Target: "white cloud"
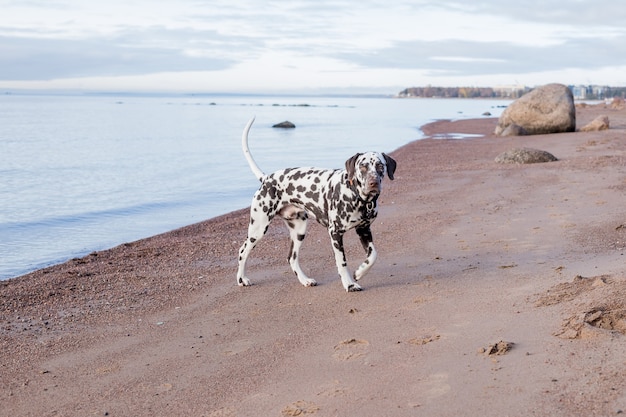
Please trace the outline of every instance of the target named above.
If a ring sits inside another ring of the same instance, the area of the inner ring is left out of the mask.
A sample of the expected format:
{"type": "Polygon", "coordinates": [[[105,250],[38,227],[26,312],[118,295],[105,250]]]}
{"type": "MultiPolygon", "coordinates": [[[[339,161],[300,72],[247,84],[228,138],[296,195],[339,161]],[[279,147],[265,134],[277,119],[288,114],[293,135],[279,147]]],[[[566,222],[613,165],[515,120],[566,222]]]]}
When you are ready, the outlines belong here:
{"type": "Polygon", "coordinates": [[[88,2],[77,0],[32,0],[5,2],[0,23],[0,88],[49,86],[103,89],[178,89],[184,91],[264,90],[359,86],[364,88],[406,86],[425,84],[458,85],[489,85],[500,79],[530,84],[556,81],[582,83],[592,79],[597,83],[626,84],[626,77],[617,70],[626,66],[626,33],[621,22],[626,16],[626,9],[609,0],[578,0],[564,5],[554,0],[506,2],[487,0],[476,3],[462,3],[457,1],[307,0],[263,3],[251,0],[191,0],[171,2],[126,1],[88,2]]]}

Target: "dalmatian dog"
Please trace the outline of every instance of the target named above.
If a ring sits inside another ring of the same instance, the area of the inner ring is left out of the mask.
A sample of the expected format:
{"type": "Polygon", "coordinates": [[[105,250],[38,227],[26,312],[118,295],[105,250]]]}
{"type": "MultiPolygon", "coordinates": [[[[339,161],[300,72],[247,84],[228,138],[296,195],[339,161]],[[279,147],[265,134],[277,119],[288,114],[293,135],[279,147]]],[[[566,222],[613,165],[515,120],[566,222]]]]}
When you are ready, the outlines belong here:
{"type": "Polygon", "coordinates": [[[277,216],[283,219],[290,231],[291,244],[288,261],[301,284],[305,286],[316,286],[316,281],[305,274],[299,265],[299,251],[306,234],[308,218],[313,218],[327,229],[332,243],[336,264],[344,289],[349,292],[363,290],[357,281],[368,272],[376,260],[377,253],[374,247],[370,226],[377,215],[377,201],[385,174],[393,181],[397,163],[386,154],[373,152],[357,153],[346,161],[344,170],[332,170],[313,168],[290,168],[277,171],[268,175],[264,174],[253,159],[248,147],[248,133],[254,121],[253,117],[245,127],[242,137],[242,148],[250,168],[261,184],[252,201],[247,239],[240,248],[238,261],[237,282],[239,286],[250,286],[251,282],[245,273],[247,259],[251,251],[265,234],[271,221],[277,216]],[[344,233],[354,227],[367,256],[352,276],[347,266],[343,240],[344,233]]]}

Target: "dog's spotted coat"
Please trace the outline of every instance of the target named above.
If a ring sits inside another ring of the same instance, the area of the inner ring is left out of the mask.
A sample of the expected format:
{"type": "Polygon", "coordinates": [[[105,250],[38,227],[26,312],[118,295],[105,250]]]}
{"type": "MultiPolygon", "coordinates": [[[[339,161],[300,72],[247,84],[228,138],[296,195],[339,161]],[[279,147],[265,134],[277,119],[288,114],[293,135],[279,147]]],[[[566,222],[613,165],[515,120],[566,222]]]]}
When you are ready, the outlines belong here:
{"type": "Polygon", "coordinates": [[[328,229],[331,240],[337,267],[344,288],[348,291],[358,291],[362,289],[356,281],[363,277],[374,264],[377,254],[373,244],[370,226],[377,215],[377,199],[381,191],[382,181],[385,174],[393,181],[397,162],[383,153],[370,152],[357,154],[347,160],[345,170],[330,170],[314,168],[295,168],[285,169],[266,175],[257,166],[248,149],[248,134],[254,118],[245,127],[242,139],[243,150],[253,172],[262,183],[260,189],[255,193],[252,203],[247,238],[239,252],[239,262],[236,282],[241,286],[248,286],[252,283],[245,275],[246,261],[252,249],[265,234],[271,221],[277,216],[282,218],[288,226],[292,243],[288,259],[292,269],[303,286],[315,286],[317,281],[306,276],[299,264],[299,250],[306,234],[308,217],[313,218],[328,229]],[[348,270],[343,243],[343,235],[354,227],[368,256],[352,276],[348,270]]]}

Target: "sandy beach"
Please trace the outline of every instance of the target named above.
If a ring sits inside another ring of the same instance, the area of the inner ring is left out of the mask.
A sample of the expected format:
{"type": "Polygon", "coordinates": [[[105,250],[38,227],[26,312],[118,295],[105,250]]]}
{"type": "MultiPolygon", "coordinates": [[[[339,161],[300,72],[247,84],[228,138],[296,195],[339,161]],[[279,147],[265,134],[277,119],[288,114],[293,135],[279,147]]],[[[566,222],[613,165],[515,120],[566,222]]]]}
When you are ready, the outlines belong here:
{"type": "MultiPolygon", "coordinates": [[[[626,111],[601,105],[577,108],[578,128],[600,115],[609,116],[610,130],[507,138],[492,136],[497,118],[437,122],[423,128],[427,137],[389,153],[399,162],[394,181],[385,180],[373,232],[379,260],[361,283],[365,291],[347,294],[340,284],[326,230],[312,222],[301,253],[303,267],[319,284],[308,289],[300,285],[286,262],[289,245],[288,233],[282,222],[274,222],[248,262],[253,287],[239,288],[235,281],[237,252],[245,237],[249,211],[245,209],[154,237],[123,245],[0,283],[0,415],[5,416],[419,416],[606,416],[626,413],[626,198],[626,111]],[[551,152],[559,161],[532,165],[496,164],[495,156],[514,147],[530,147],[551,152]],[[453,139],[459,133],[485,135],[471,139],[453,139]]],[[[352,270],[365,258],[354,232],[346,236],[347,253],[352,270]]]]}

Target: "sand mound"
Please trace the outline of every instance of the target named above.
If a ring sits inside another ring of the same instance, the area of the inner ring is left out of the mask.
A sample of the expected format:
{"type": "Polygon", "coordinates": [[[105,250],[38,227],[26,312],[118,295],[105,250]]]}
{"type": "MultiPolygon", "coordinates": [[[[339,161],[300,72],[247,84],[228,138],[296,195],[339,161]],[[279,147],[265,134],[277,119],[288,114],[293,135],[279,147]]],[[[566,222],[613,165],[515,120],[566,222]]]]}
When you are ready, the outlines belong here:
{"type": "Polygon", "coordinates": [[[562,326],[554,335],[567,339],[581,339],[600,336],[606,332],[610,334],[626,334],[626,278],[616,278],[606,275],[591,277],[584,277],[577,275],[572,282],[558,284],[547,291],[545,295],[541,296],[535,304],[539,307],[550,306],[563,303],[571,304],[565,311],[575,311],[564,320],[562,326]]]}

